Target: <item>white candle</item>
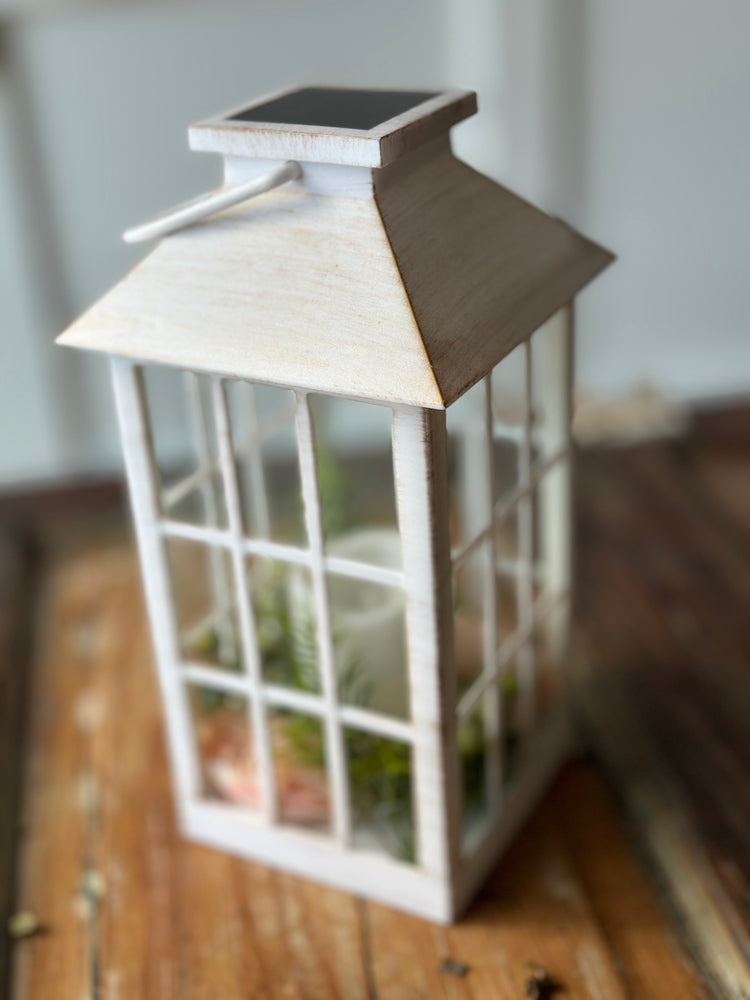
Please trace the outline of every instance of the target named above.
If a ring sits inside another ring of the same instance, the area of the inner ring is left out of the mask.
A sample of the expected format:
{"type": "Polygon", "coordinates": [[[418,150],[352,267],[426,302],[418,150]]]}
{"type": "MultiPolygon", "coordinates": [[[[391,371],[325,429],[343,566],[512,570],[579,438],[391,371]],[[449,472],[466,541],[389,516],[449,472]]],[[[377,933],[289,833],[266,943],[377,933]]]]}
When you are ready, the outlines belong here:
{"type": "MultiPolygon", "coordinates": [[[[335,657],[340,678],[351,671],[357,686],[367,690],[366,707],[402,717],[407,714],[407,686],[404,591],[397,588],[337,574],[329,574],[328,579],[335,657]]],[[[354,531],[340,536],[329,543],[326,551],[330,555],[384,568],[399,569],[401,565],[401,538],[396,530],[371,528],[354,531]]],[[[303,573],[291,573],[289,590],[290,616],[295,626],[302,624],[312,612],[312,594],[303,573]]]]}

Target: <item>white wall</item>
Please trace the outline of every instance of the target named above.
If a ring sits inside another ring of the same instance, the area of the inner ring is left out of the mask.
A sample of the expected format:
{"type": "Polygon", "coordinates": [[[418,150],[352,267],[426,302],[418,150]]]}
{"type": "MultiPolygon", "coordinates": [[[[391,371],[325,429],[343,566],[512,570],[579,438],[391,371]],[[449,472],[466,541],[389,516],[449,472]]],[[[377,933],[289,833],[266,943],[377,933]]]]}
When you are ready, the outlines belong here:
{"type": "Polygon", "coordinates": [[[13,207],[18,217],[9,225],[0,211],[0,316],[5,367],[12,395],[0,394],[0,482],[112,468],[119,460],[106,366],[101,361],[51,346],[55,334],[134,265],[143,251],[121,244],[122,229],[164,207],[215,184],[219,176],[218,158],[188,152],[186,125],[259,94],[294,82],[319,81],[439,87],[444,63],[443,23],[428,0],[404,5],[393,0],[368,5],[339,0],[307,3],[296,0],[263,0],[254,4],[217,0],[211,3],[67,4],[52,15],[15,22],[5,30],[5,58],[0,61],[0,125],[0,205],[13,207]]]}
{"type": "Polygon", "coordinates": [[[506,5],[505,57],[510,83],[507,101],[511,152],[506,176],[510,184],[614,250],[619,261],[580,298],[578,382],[604,395],[622,394],[639,381],[652,380],[669,396],[691,399],[750,392],[750,317],[745,290],[750,271],[747,247],[750,222],[750,58],[750,5],[744,0],[627,0],[516,0],[506,5]]]}
{"type": "Polygon", "coordinates": [[[119,242],[122,228],[217,181],[215,159],[187,150],[185,128],[190,121],[287,83],[311,81],[414,86],[465,85],[480,91],[480,115],[456,130],[458,153],[617,251],[619,262],[580,298],[579,375],[586,387],[615,396],[647,377],[675,395],[690,398],[747,390],[750,377],[747,310],[743,309],[750,133],[746,126],[750,71],[744,43],[750,35],[750,6],[740,0],[662,0],[658,5],[641,0],[452,0],[359,4],[351,0],[151,3],[75,5],[4,28],[0,67],[0,308],[4,388],[0,396],[0,482],[112,468],[118,461],[107,378],[101,362],[52,347],[53,335],[137,261],[139,252],[119,242]]]}

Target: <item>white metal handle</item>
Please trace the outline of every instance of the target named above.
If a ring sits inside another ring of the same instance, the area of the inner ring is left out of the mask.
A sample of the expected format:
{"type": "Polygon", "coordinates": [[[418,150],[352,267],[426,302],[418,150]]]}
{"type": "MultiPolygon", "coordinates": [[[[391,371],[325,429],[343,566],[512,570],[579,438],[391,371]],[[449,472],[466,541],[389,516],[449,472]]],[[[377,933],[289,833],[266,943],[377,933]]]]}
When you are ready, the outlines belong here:
{"type": "Polygon", "coordinates": [[[124,232],[123,239],[129,243],[137,243],[163,236],[190,225],[222,210],[242,202],[302,176],[302,168],[297,161],[287,161],[283,165],[249,181],[229,187],[221,187],[169,209],[146,222],[130,228],[124,232]]]}

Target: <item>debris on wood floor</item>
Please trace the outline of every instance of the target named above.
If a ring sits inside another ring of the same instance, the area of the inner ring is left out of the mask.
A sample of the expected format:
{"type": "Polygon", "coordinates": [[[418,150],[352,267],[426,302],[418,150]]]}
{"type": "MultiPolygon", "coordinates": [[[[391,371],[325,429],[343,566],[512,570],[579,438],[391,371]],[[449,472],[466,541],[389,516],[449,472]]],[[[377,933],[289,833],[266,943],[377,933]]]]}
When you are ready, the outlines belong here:
{"type": "Polygon", "coordinates": [[[446,956],[441,962],[438,968],[438,972],[451,975],[462,978],[469,972],[470,968],[466,963],[460,962],[446,956]]]}
{"type": "Polygon", "coordinates": [[[534,963],[527,963],[528,973],[525,984],[525,995],[532,1000],[547,1000],[556,992],[562,989],[561,984],[556,981],[549,973],[546,969],[534,963]]]}

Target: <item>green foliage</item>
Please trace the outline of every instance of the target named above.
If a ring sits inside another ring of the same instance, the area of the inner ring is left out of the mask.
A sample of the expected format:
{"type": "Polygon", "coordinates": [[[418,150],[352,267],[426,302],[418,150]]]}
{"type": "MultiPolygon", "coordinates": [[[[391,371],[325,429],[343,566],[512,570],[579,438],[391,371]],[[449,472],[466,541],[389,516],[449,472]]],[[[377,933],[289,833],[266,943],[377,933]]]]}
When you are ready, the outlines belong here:
{"type": "Polygon", "coordinates": [[[354,484],[346,474],[330,449],[318,443],[316,450],[318,479],[322,525],[324,536],[330,538],[341,534],[354,526],[352,512],[355,506],[355,495],[354,484]]]}
{"type": "Polygon", "coordinates": [[[352,806],[357,816],[373,818],[381,830],[392,853],[403,860],[415,861],[415,851],[412,818],[411,755],[409,746],[372,734],[348,728],[345,732],[345,747],[349,770],[352,806]]]}
{"type": "Polygon", "coordinates": [[[470,814],[482,807],[485,795],[485,742],[483,712],[481,707],[458,728],[457,737],[461,762],[464,813],[470,814]]]}
{"type": "MultiPolygon", "coordinates": [[[[201,711],[205,714],[213,712],[221,708],[228,708],[236,710],[242,710],[244,703],[242,697],[237,695],[207,688],[198,688],[198,694],[201,711]]],[[[212,662],[218,662],[221,645],[221,637],[216,627],[210,627],[192,639],[192,648],[197,655],[212,662]]],[[[224,658],[221,663],[222,669],[238,673],[242,670],[239,655],[239,639],[236,633],[230,633],[232,654],[231,658],[224,658]]]]}
{"type": "MultiPolygon", "coordinates": [[[[388,849],[398,858],[413,862],[415,855],[412,815],[411,755],[410,746],[354,729],[344,729],[344,743],[349,772],[351,805],[354,816],[378,830],[388,849]]],[[[310,615],[299,622],[293,621],[288,602],[287,573],[291,571],[282,564],[266,561],[253,578],[253,603],[259,648],[266,680],[310,692],[319,692],[317,641],[315,623],[310,615]]],[[[284,721],[284,734],[298,766],[325,769],[325,734],[320,719],[279,708],[273,714],[284,721]]],[[[334,623],[333,647],[338,651],[338,698],[343,704],[365,707],[370,703],[372,685],[354,656],[341,660],[345,637],[340,627],[334,623]]],[[[204,688],[200,690],[200,706],[205,714],[223,707],[244,709],[243,698],[204,688]]],[[[210,628],[193,640],[193,647],[198,654],[215,660],[219,653],[220,638],[215,628],[210,628]]],[[[221,664],[226,670],[241,671],[239,655],[230,662],[221,664]]],[[[239,651],[239,636],[235,636],[233,648],[239,651]]]]}

